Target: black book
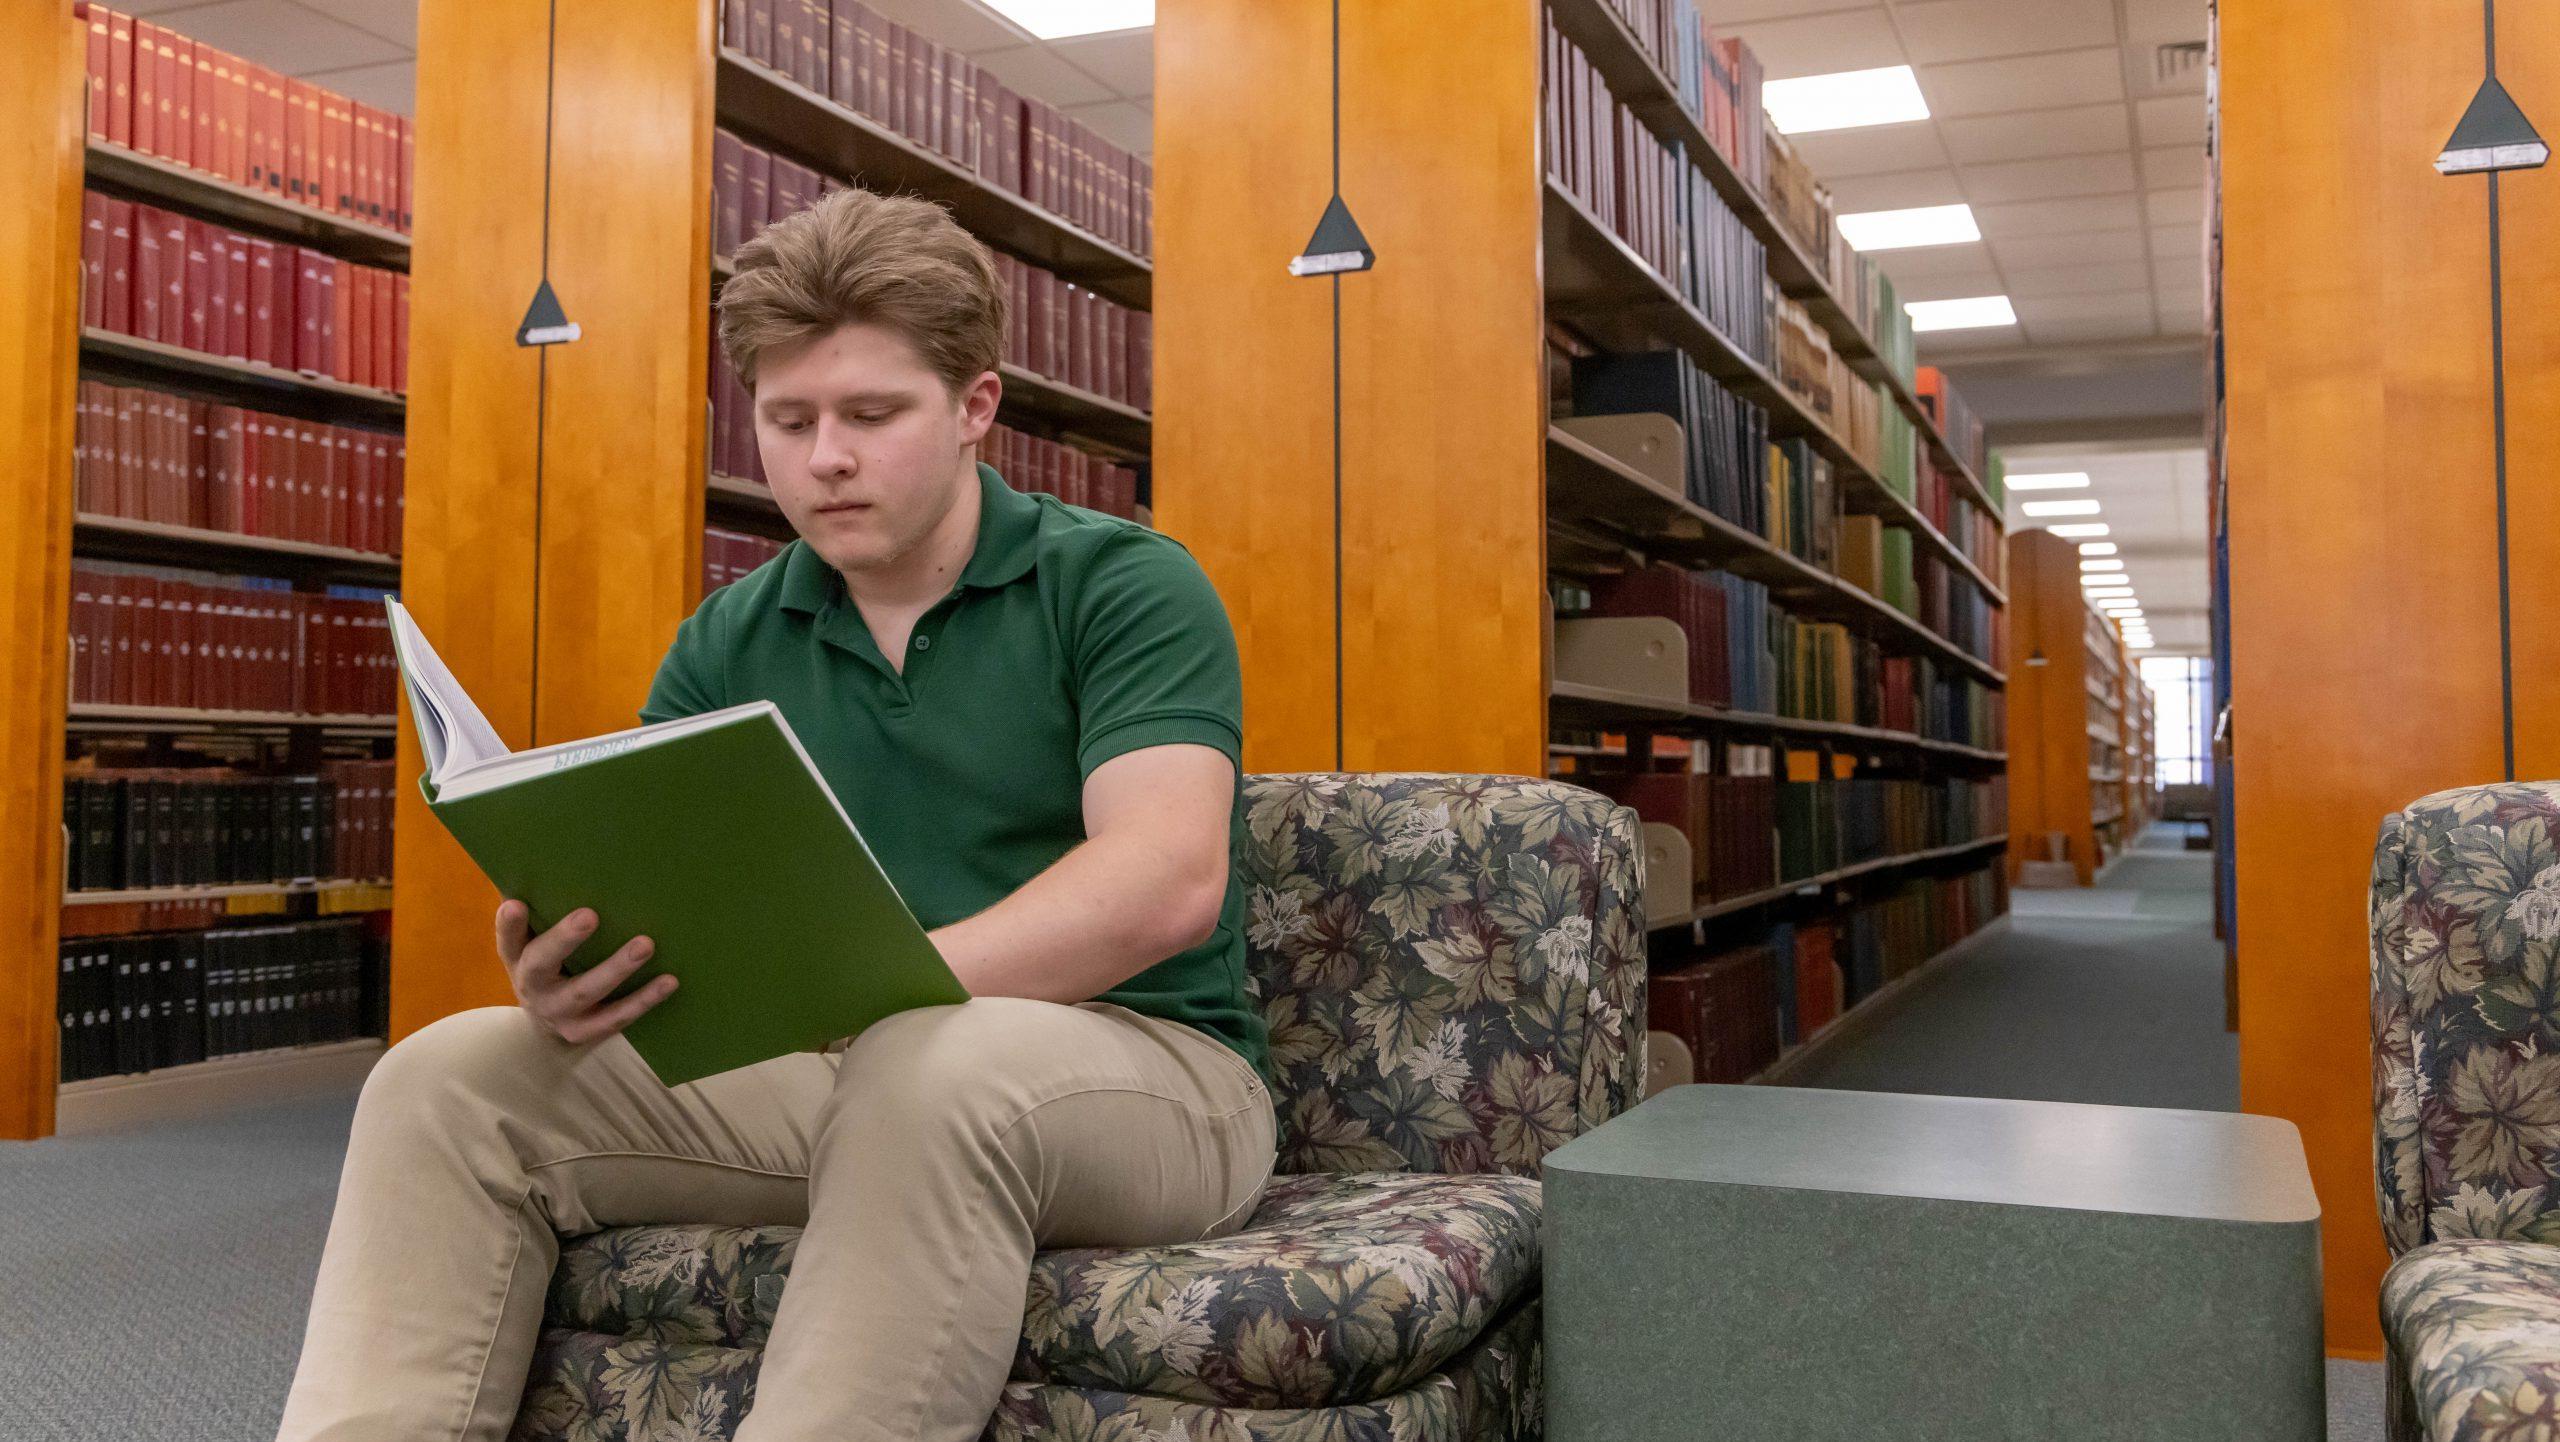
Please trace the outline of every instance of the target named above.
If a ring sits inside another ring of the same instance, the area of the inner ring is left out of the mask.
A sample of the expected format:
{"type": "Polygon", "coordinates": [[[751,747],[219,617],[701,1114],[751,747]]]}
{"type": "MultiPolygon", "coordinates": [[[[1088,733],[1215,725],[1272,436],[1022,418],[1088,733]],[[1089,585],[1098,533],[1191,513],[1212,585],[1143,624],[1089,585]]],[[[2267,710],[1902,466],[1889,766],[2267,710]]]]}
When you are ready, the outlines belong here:
{"type": "Polygon", "coordinates": [[[172,1064],[188,1064],[206,1060],[203,1008],[203,980],[201,964],[206,933],[192,931],[173,934],[174,998],[172,1064]]]}
{"type": "Polygon", "coordinates": [[[295,845],[297,803],[293,788],[288,780],[272,779],[263,784],[268,803],[267,818],[269,847],[266,874],[261,880],[288,882],[297,876],[295,845]]]}
{"type": "Polygon", "coordinates": [[[83,952],[80,942],[65,940],[58,947],[57,1007],[59,1080],[66,1082],[79,1080],[79,1016],[78,971],[83,952]]]}
{"type": "Polygon", "coordinates": [[[152,839],[149,863],[150,885],[156,888],[174,885],[177,874],[178,850],[177,800],[179,783],[167,778],[157,778],[147,784],[151,795],[152,839]]]}
{"type": "Polygon", "coordinates": [[[111,1008],[113,1038],[112,1073],[119,1074],[136,1071],[139,1046],[137,1022],[138,960],[131,938],[120,938],[111,944],[113,972],[111,1008]]]}
{"type": "Polygon", "coordinates": [[[335,787],[327,778],[313,777],[305,779],[315,810],[315,825],[311,856],[311,874],[317,877],[335,876],[338,832],[337,796],[335,787]]]}
{"type": "Polygon", "coordinates": [[[320,817],[319,780],[314,777],[295,777],[289,783],[294,805],[294,864],[289,879],[297,881],[314,881],[319,876],[318,847],[320,817]]]}
{"type": "Polygon", "coordinates": [[[227,778],[209,785],[211,844],[209,862],[210,878],[217,884],[233,884],[238,861],[236,850],[237,783],[227,778]]]}
{"type": "Polygon", "coordinates": [[[75,892],[84,889],[84,801],[86,782],[79,778],[65,777],[62,788],[62,816],[63,846],[61,866],[64,891],[75,892]]]}
{"type": "Polygon", "coordinates": [[[149,886],[149,857],[152,821],[150,790],[141,778],[125,777],[114,783],[120,805],[119,848],[120,854],[119,887],[139,889],[149,886]]]}
{"type": "Polygon", "coordinates": [[[202,980],[206,1054],[210,1057],[226,1056],[232,1051],[230,968],[237,932],[217,932],[206,935],[202,953],[202,980]]]}
{"type": "Polygon", "coordinates": [[[122,885],[118,827],[122,802],[118,783],[110,779],[94,777],[82,779],[82,884],[85,889],[112,890],[122,885]]]}

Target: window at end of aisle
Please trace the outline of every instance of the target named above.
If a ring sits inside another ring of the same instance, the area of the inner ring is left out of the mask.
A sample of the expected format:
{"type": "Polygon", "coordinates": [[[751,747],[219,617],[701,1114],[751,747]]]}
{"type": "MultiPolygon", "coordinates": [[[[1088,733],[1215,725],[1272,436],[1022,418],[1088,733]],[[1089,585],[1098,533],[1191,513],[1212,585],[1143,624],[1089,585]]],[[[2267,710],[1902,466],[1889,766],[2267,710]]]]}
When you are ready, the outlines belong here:
{"type": "Polygon", "coordinates": [[[2141,662],[2141,677],[2156,695],[2156,746],[2158,779],[2162,785],[2210,784],[2213,780],[2211,751],[2208,742],[2213,669],[2210,657],[2145,657],[2141,662]]]}

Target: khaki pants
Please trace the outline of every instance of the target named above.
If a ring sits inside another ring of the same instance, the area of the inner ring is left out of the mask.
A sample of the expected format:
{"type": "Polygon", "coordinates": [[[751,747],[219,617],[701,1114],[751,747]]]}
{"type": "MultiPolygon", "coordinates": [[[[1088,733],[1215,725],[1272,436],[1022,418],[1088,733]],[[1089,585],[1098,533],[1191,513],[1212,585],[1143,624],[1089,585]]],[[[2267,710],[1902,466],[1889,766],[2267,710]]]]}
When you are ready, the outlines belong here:
{"type": "Polygon", "coordinates": [[[1275,1124],[1269,1095],[1246,1061],[1205,1033],[1108,1004],[985,998],[893,1015],[836,1052],[796,1054],[669,1090],[621,1037],[571,1048],[513,1006],[466,1012],[435,1023],[388,1050],[363,1088],[281,1439],[350,1442],[504,1438],[523,1392],[561,1235],[642,1222],[805,1226],[738,1442],[964,1442],[981,1434],[1011,1370],[1035,1248],[1163,1244],[1228,1234],[1249,1218],[1273,1167],[1275,1124]]]}

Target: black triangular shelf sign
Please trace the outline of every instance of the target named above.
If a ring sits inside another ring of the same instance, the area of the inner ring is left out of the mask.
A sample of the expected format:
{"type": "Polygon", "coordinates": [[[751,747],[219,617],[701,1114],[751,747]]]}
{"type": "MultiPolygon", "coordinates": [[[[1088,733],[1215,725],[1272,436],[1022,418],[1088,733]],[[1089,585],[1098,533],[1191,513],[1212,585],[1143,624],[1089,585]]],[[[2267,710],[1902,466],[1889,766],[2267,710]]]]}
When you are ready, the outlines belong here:
{"type": "Polygon", "coordinates": [[[2548,162],[2550,150],[2494,75],[2485,79],[2435,164],[2440,173],[2449,175],[2536,168],[2548,162]]]}
{"type": "Polygon", "coordinates": [[[1375,265],[1375,254],[1339,194],[1332,197],[1303,253],[1289,261],[1289,272],[1294,276],[1326,275],[1369,270],[1375,265]]]}
{"type": "Polygon", "coordinates": [[[569,321],[547,277],[541,281],[516,334],[518,346],[535,347],[560,344],[577,340],[581,334],[579,325],[569,321]]]}

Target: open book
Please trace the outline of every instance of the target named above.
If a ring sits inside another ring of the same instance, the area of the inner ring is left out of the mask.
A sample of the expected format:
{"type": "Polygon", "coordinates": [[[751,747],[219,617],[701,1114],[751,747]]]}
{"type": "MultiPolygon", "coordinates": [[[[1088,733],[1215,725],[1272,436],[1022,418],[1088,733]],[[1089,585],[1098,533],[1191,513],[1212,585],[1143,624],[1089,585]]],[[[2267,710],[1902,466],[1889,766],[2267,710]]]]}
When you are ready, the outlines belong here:
{"type": "Polygon", "coordinates": [[[617,996],[664,970],[679,977],[678,989],[623,1033],[668,1086],[853,1036],[881,1017],[913,1007],[964,1002],[967,997],[778,710],[764,701],[525,752],[510,752],[397,600],[387,601],[394,645],[425,763],[420,785],[434,813],[504,895],[527,903],[537,932],[582,906],[594,908],[601,925],[566,965],[572,973],[603,960],[636,934],[651,937],[655,951],[617,996]]]}

